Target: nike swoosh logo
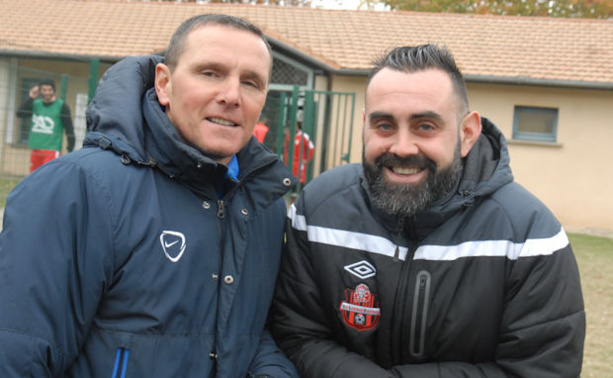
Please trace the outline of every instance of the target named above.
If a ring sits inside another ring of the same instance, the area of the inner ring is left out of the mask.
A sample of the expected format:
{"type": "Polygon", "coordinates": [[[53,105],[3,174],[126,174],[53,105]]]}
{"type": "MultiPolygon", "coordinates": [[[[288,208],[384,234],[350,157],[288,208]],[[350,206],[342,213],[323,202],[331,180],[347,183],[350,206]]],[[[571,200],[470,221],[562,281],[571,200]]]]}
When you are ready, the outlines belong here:
{"type": "Polygon", "coordinates": [[[178,243],[178,240],[174,240],[176,241],[170,243],[166,242],[164,242],[165,247],[168,248],[169,248],[174,245],[178,243]]]}
{"type": "Polygon", "coordinates": [[[161,246],[165,255],[171,262],[176,263],[182,256],[185,251],[186,247],[186,243],[185,236],[183,233],[177,231],[163,230],[159,237],[161,246]]]}

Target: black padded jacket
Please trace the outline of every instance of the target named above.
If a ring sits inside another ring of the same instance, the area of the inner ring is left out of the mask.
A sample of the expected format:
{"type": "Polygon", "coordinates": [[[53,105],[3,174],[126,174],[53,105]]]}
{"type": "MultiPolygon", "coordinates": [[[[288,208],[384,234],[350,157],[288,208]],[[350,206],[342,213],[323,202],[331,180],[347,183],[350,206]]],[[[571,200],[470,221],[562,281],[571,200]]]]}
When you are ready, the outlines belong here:
{"type": "Polygon", "coordinates": [[[465,160],[463,172],[455,191],[409,220],[387,215],[372,207],[360,164],[346,165],[326,172],[306,187],[289,212],[286,247],[274,303],[274,336],[304,377],[578,377],[581,370],[585,329],[585,315],[577,265],[566,234],[552,213],[537,199],[513,180],[506,143],[500,130],[483,118],[483,133],[465,160]]]}

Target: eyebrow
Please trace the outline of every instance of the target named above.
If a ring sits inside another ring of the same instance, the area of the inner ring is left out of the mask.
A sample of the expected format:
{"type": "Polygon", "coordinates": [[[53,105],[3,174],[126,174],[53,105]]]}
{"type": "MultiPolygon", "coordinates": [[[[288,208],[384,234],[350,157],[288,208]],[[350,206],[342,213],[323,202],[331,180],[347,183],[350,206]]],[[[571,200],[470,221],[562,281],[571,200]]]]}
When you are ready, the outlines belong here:
{"type": "Polygon", "coordinates": [[[257,81],[261,85],[265,87],[267,86],[268,82],[268,80],[257,72],[251,70],[247,70],[243,76],[243,77],[257,81]]]}
{"type": "Polygon", "coordinates": [[[425,111],[427,112],[419,113],[411,115],[410,120],[421,119],[433,119],[441,121],[443,120],[443,117],[438,113],[431,111],[425,111]]]}
{"type": "MultiPolygon", "coordinates": [[[[433,119],[442,121],[443,117],[438,113],[431,111],[425,111],[427,112],[412,114],[409,118],[410,121],[418,119],[433,119]]],[[[382,119],[393,120],[396,118],[392,114],[385,112],[376,111],[369,114],[368,119],[382,119]]]]}
{"type": "Polygon", "coordinates": [[[389,113],[388,113],[376,111],[377,112],[373,112],[368,115],[368,119],[388,119],[392,120],[395,118],[389,113]]]}
{"type": "MultiPolygon", "coordinates": [[[[209,69],[217,71],[225,71],[227,70],[226,66],[222,63],[216,62],[202,62],[194,66],[194,70],[197,72],[202,70],[209,69]]],[[[252,70],[245,70],[241,76],[241,77],[250,79],[258,81],[261,85],[266,86],[269,82],[260,74],[252,70]]]]}

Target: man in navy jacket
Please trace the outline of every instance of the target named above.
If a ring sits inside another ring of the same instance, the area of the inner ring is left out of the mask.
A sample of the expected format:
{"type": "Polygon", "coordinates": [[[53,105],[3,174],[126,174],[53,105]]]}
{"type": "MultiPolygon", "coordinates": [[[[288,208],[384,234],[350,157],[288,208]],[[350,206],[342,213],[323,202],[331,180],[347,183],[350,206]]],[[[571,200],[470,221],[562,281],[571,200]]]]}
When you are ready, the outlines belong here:
{"type": "Polygon", "coordinates": [[[223,15],[203,15],[188,20],[175,31],[164,59],[154,56],[124,59],[105,73],[87,113],[89,131],[82,150],[49,162],[24,180],[8,197],[0,246],[0,376],[149,377],[295,377],[295,369],[276,346],[265,326],[280,260],[286,206],[283,196],[296,182],[282,163],[251,136],[265,102],[272,60],[268,44],[258,28],[240,19],[223,15]]]}

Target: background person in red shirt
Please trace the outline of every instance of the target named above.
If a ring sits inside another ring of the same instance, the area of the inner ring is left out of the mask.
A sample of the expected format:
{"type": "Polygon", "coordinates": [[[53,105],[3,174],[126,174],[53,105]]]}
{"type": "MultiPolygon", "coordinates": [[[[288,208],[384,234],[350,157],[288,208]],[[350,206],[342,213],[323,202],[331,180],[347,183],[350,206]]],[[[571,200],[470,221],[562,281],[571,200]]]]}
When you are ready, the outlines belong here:
{"type": "MultiPolygon", "coordinates": [[[[294,139],[294,146],[292,164],[292,173],[299,179],[301,184],[306,184],[306,173],[307,163],[311,161],[313,157],[315,147],[307,133],[302,132],[301,127],[301,122],[297,122],[297,128],[294,139]]],[[[284,163],[288,166],[289,146],[289,142],[290,136],[289,132],[285,132],[284,151],[284,163]]]]}
{"type": "Polygon", "coordinates": [[[267,134],[269,130],[269,127],[265,124],[267,123],[267,119],[263,117],[264,118],[261,118],[259,122],[255,125],[253,133],[256,138],[260,143],[264,144],[265,139],[267,134]]]}

